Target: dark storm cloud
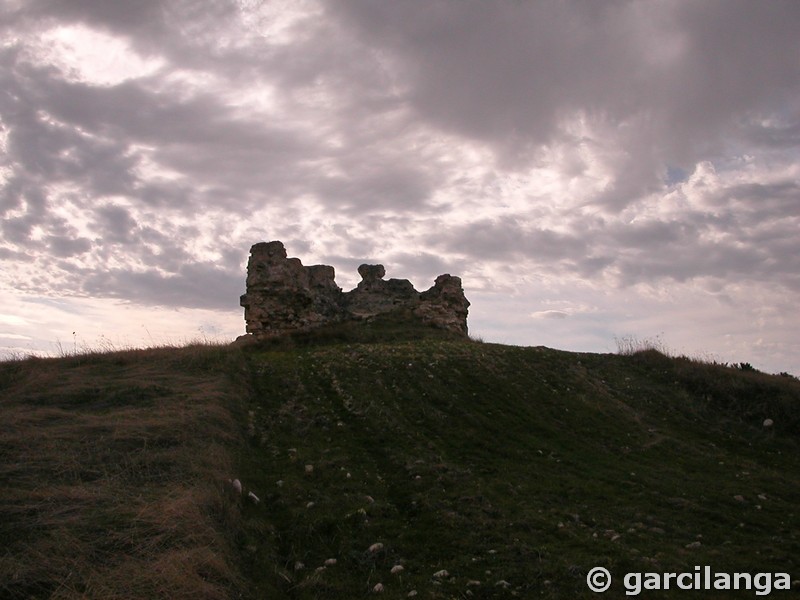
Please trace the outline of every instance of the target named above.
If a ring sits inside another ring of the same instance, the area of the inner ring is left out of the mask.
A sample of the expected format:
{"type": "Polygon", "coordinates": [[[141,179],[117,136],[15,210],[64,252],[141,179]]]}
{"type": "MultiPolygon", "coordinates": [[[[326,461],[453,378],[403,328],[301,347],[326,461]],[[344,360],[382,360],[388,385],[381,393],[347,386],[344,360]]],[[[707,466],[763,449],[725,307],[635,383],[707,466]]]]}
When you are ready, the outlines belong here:
{"type": "MultiPolygon", "coordinates": [[[[312,147],[277,124],[239,120],[216,98],[206,95],[185,100],[163,97],[161,93],[130,82],[106,88],[100,88],[77,83],[48,80],[42,84],[41,109],[69,126],[106,138],[126,140],[127,148],[137,143],[154,148],[154,158],[159,165],[191,177],[198,183],[204,182],[227,188],[232,193],[259,185],[271,185],[276,191],[282,183],[290,185],[284,173],[293,171],[292,164],[311,154],[312,147]]],[[[126,192],[137,196],[129,165],[123,165],[121,176],[115,180],[129,183],[127,190],[106,190],[95,183],[93,192],[126,192]]],[[[81,172],[90,172],[93,165],[89,164],[81,172]]],[[[129,163],[136,163],[135,158],[125,157],[129,163]]]]}
{"type": "Polygon", "coordinates": [[[97,219],[97,228],[106,241],[114,243],[128,243],[132,241],[138,228],[138,224],[132,217],[129,211],[124,208],[119,206],[110,205],[97,208],[95,212],[97,219]]]}
{"type": "Polygon", "coordinates": [[[656,281],[665,277],[680,282],[695,278],[707,276],[720,278],[743,277],[759,279],[764,272],[768,256],[763,250],[737,247],[732,244],[720,244],[700,243],[688,247],[672,246],[669,253],[663,254],[644,249],[627,253],[620,257],[617,262],[623,282],[628,285],[645,281],[656,281]]]}
{"type": "Polygon", "coordinates": [[[131,33],[136,32],[146,37],[151,37],[164,32],[164,3],[158,0],[142,0],[135,2],[110,2],[102,0],[58,0],[54,2],[46,0],[34,0],[28,2],[17,11],[11,11],[9,16],[51,19],[61,22],[85,22],[110,28],[119,32],[131,33]]]}
{"type": "Polygon", "coordinates": [[[0,94],[0,114],[7,130],[5,163],[13,169],[13,174],[0,193],[4,208],[18,207],[23,200],[28,204],[30,217],[42,218],[47,206],[46,187],[55,183],[66,182],[82,186],[86,193],[93,196],[129,192],[133,187],[135,178],[131,171],[136,163],[135,159],[127,155],[128,143],[107,137],[99,138],[90,134],[97,133],[98,127],[85,128],[79,124],[66,122],[55,116],[54,106],[61,100],[69,104],[69,94],[59,95],[65,87],[53,86],[49,78],[52,74],[48,70],[32,68],[18,62],[18,52],[0,52],[0,83],[5,91],[0,94]]]}
{"type": "Polygon", "coordinates": [[[461,3],[456,10],[452,3],[436,1],[421,6],[401,3],[377,3],[356,1],[328,3],[328,10],[355,26],[360,34],[377,46],[389,49],[401,72],[410,82],[409,96],[421,115],[460,133],[502,144],[521,145],[545,141],[556,132],[559,114],[584,104],[564,92],[600,90],[596,83],[608,77],[611,71],[627,72],[632,60],[624,45],[605,49],[600,55],[589,52],[615,23],[589,3],[582,5],[588,10],[571,10],[569,3],[461,3]]]}
{"type": "Polygon", "coordinates": [[[237,298],[244,291],[241,276],[228,270],[220,269],[215,264],[201,263],[186,264],[176,273],[166,274],[154,269],[139,271],[116,269],[93,273],[85,279],[82,291],[89,296],[111,297],[147,305],[227,310],[231,310],[231,298],[237,298]]]}
{"type": "Polygon", "coordinates": [[[429,197],[434,188],[431,176],[420,169],[411,169],[401,164],[387,164],[377,165],[361,164],[343,176],[320,179],[316,189],[320,196],[341,209],[361,213],[370,211],[390,209],[404,211],[418,209],[429,197]]]}
{"type": "MultiPolygon", "coordinates": [[[[718,154],[730,139],[746,140],[748,123],[773,113],[800,96],[800,4],[789,1],[758,3],[744,1],[674,2],[530,2],[456,3],[440,0],[420,4],[352,0],[328,3],[328,11],[387,53],[407,82],[408,98],[419,116],[432,124],[492,145],[503,163],[517,167],[524,166],[539,148],[562,138],[562,125],[576,114],[602,126],[611,143],[621,141],[624,152],[615,159],[613,184],[595,202],[619,208],[658,186],[666,164],[689,166],[700,157],[718,154]]],[[[795,121],[760,137],[794,145],[798,113],[794,113],[795,121]]]]}
{"type": "Polygon", "coordinates": [[[645,221],[624,225],[616,225],[609,228],[608,233],[610,245],[632,248],[650,248],[654,250],[678,244],[684,244],[689,241],[697,239],[700,234],[697,226],[684,220],[674,220],[672,221],[645,221]]]}
{"type": "Polygon", "coordinates": [[[718,205],[736,207],[737,216],[747,225],[756,226],[766,222],[783,220],[794,217],[800,217],[800,181],[792,180],[766,184],[762,183],[749,183],[737,185],[720,191],[715,199],[718,205]]]}
{"type": "Polygon", "coordinates": [[[443,234],[438,233],[428,241],[433,245],[439,245],[447,250],[464,256],[479,257],[484,260],[502,262],[524,258],[528,258],[534,261],[553,262],[585,256],[588,252],[586,241],[572,234],[559,232],[522,223],[514,218],[502,218],[479,220],[460,227],[455,227],[443,234]]]}
{"type": "Polygon", "coordinates": [[[52,255],[59,258],[64,258],[82,254],[90,250],[91,246],[91,241],[85,238],[75,237],[61,237],[49,236],[47,240],[48,247],[52,255]]]}
{"type": "Polygon", "coordinates": [[[685,210],[669,220],[638,219],[631,223],[604,226],[591,232],[591,246],[596,253],[610,257],[603,269],[618,272],[624,285],[640,282],[655,283],[664,278],[679,281],[708,277],[735,282],[778,282],[789,289],[797,289],[800,282],[800,239],[796,234],[800,205],[800,188],[795,180],[787,180],[765,184],[759,183],[738,184],[720,187],[704,197],[706,209],[685,210]]]}
{"type": "Polygon", "coordinates": [[[775,148],[794,148],[800,146],[800,117],[797,117],[795,123],[788,125],[767,126],[751,124],[746,128],[745,132],[752,141],[765,146],[775,148]]]}

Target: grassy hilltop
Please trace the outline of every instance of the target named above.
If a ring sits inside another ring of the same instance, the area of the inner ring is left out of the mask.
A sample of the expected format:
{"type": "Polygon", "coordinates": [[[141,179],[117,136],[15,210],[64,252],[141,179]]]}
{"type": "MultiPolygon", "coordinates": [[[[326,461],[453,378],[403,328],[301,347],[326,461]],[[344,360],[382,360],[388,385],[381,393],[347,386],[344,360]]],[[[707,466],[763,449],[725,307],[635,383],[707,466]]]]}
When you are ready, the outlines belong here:
{"type": "MultiPolygon", "coordinates": [[[[631,571],[693,571],[695,565],[711,565],[716,571],[787,572],[800,579],[800,383],[796,379],[666,356],[652,350],[625,355],[589,354],[478,343],[430,335],[329,331],[327,335],[252,348],[195,346],[0,363],[0,598],[243,598],[342,599],[372,597],[379,583],[390,598],[552,598],[626,597],[621,577],[631,571]],[[600,597],[586,589],[586,572],[601,565],[617,576],[610,591],[600,597]],[[242,496],[228,482],[236,477],[243,483],[242,496]]],[[[640,597],[679,598],[708,596],[681,590],[643,593],[640,597]]],[[[755,597],[751,591],[717,597],[755,597]]]]}

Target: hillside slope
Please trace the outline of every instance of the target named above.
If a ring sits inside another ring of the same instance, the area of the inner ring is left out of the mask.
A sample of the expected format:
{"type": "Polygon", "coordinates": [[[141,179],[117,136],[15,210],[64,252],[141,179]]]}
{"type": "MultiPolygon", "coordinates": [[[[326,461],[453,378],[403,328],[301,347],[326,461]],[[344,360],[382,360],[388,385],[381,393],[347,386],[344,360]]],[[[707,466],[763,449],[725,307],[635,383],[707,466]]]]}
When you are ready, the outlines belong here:
{"type": "Polygon", "coordinates": [[[693,571],[695,565],[710,565],[721,571],[784,571],[800,575],[797,509],[800,504],[800,459],[797,451],[800,384],[795,380],[669,358],[653,352],[630,356],[577,354],[546,349],[432,340],[387,344],[357,344],[251,354],[252,389],[249,448],[243,459],[242,478],[265,502],[245,510],[245,549],[250,553],[249,572],[264,596],[296,598],[360,598],[380,583],[390,597],[405,597],[414,590],[424,598],[591,597],[584,576],[593,566],[602,566],[619,575],[632,571],[693,571]],[[764,418],[774,419],[773,428],[763,428],[764,418]],[[337,564],[321,569],[331,557],[337,564]]]}
{"type": "MultiPolygon", "coordinates": [[[[433,338],[401,341],[288,344],[272,348],[167,350],[0,364],[3,422],[0,428],[0,538],[12,540],[0,564],[0,591],[4,597],[226,597],[347,599],[370,596],[379,583],[385,598],[456,598],[591,598],[585,578],[591,567],[605,566],[618,578],[630,571],[693,571],[696,565],[711,565],[716,571],[787,572],[800,579],[797,509],[800,504],[800,381],[646,353],[629,356],[584,354],[433,338]],[[136,568],[137,593],[127,593],[124,574],[136,568]],[[240,478],[244,496],[232,496],[228,478],[240,478]],[[170,587],[169,575],[184,571],[183,588],[170,587]]],[[[620,579],[604,597],[626,597],[620,579]]],[[[658,591],[658,598],[685,598],[687,591],[658,591]]]]}
{"type": "Polygon", "coordinates": [[[67,598],[123,599],[188,598],[220,599],[233,597],[242,585],[231,528],[239,521],[236,509],[223,495],[223,481],[233,472],[236,449],[242,440],[234,408],[244,397],[231,378],[236,358],[228,349],[199,346],[72,356],[58,359],[31,359],[0,364],[0,599],[67,598]]]}

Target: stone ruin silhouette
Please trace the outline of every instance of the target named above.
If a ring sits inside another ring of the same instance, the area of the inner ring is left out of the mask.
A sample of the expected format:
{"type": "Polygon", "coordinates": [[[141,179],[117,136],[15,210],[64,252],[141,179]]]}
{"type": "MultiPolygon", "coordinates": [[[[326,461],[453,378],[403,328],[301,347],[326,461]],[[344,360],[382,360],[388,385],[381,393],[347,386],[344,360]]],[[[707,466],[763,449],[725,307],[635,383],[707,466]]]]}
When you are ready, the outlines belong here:
{"type": "Polygon", "coordinates": [[[464,294],[460,278],[446,274],[438,276],[430,289],[419,293],[407,279],[384,279],[385,270],[383,265],[362,264],[357,270],[363,279],[355,289],[345,293],[335,282],[335,272],[333,266],[323,265],[304,266],[299,258],[288,258],[282,241],[260,242],[252,246],[247,268],[246,292],[239,300],[244,309],[248,337],[256,339],[270,338],[287,333],[310,330],[330,324],[349,321],[367,321],[389,314],[434,327],[467,336],[467,319],[469,303],[464,294]]]}

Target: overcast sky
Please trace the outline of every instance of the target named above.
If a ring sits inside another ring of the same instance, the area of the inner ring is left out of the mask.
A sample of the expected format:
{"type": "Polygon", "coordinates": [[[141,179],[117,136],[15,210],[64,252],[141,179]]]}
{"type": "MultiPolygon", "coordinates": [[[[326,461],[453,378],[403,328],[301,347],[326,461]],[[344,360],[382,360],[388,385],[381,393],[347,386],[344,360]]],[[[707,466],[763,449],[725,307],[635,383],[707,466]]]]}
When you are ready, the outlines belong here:
{"type": "Polygon", "coordinates": [[[616,351],[615,337],[658,338],[674,351],[721,361],[746,361],[767,371],[800,371],[800,2],[773,0],[513,1],[229,0],[0,0],[0,353],[186,341],[201,336],[230,340],[245,331],[240,296],[249,246],[263,240],[279,240],[305,264],[332,264],[345,291],[358,283],[358,263],[383,262],[389,277],[408,278],[422,291],[442,272],[461,276],[470,301],[469,330],[488,341],[586,351],[616,351]]]}

